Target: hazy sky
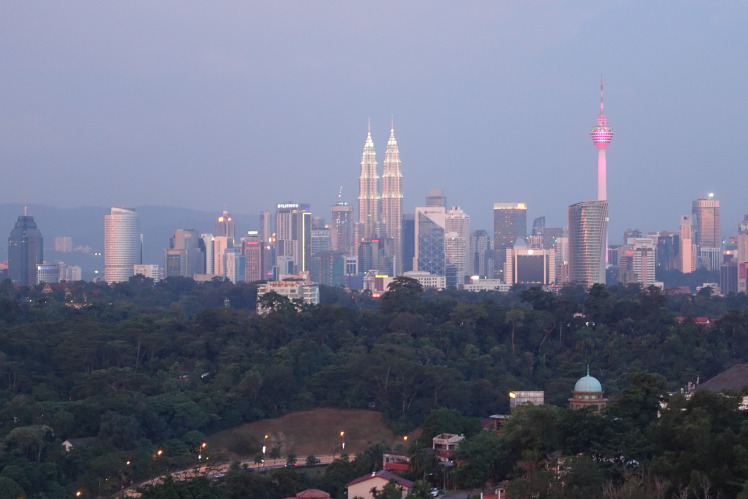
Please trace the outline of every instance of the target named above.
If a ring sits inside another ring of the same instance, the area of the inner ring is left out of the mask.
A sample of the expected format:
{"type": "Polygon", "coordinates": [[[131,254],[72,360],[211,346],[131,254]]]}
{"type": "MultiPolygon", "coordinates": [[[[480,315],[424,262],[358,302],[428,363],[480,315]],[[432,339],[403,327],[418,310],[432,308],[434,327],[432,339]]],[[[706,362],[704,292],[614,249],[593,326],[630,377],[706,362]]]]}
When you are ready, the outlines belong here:
{"type": "Polygon", "coordinates": [[[544,214],[550,225],[565,225],[567,205],[596,197],[596,151],[588,134],[599,111],[599,78],[604,73],[606,113],[616,135],[608,151],[608,194],[611,205],[611,242],[619,242],[622,229],[677,230],[679,215],[690,213],[692,199],[713,191],[722,204],[722,232],[731,234],[748,209],[748,3],[720,1],[639,2],[621,1],[321,1],[199,2],[163,0],[142,2],[1,2],[0,7],[0,200],[69,207],[163,205],[252,214],[285,201],[311,202],[314,213],[327,218],[341,184],[345,201],[356,204],[361,155],[369,119],[381,169],[392,114],[401,155],[406,212],[423,203],[429,188],[443,188],[451,205],[460,205],[472,218],[472,228],[491,228],[493,202],[527,202],[529,221],[544,214]]]}

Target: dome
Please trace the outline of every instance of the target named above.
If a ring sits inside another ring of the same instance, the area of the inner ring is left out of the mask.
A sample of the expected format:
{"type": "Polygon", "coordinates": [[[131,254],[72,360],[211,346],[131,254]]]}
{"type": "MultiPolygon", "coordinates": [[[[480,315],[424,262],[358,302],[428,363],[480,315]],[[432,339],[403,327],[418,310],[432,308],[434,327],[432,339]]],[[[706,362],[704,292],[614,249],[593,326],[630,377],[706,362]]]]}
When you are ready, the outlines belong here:
{"type": "Polygon", "coordinates": [[[602,387],[600,383],[597,379],[593,377],[588,374],[577,381],[574,388],[574,392],[584,392],[588,393],[595,392],[603,392],[602,387]]]}

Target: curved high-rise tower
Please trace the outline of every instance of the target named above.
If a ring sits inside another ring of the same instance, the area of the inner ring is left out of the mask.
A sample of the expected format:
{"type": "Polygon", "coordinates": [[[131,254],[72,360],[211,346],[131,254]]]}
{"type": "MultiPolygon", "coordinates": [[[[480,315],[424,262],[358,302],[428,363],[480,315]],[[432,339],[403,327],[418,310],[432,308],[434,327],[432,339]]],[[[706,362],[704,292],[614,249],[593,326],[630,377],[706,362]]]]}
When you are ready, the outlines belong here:
{"type": "Polygon", "coordinates": [[[614,134],[612,129],[607,123],[607,119],[604,113],[603,88],[603,82],[601,77],[600,94],[600,113],[597,120],[597,125],[593,127],[590,133],[592,140],[598,150],[598,200],[607,200],[606,179],[606,150],[612,139],[614,134]]]}
{"type": "Polygon", "coordinates": [[[359,195],[358,199],[359,207],[359,228],[357,236],[356,247],[362,238],[369,239],[376,236],[381,208],[381,199],[379,189],[379,177],[377,171],[376,155],[370,129],[369,127],[368,134],[364,146],[361,163],[361,168],[359,180],[359,195]]]}
{"type": "Polygon", "coordinates": [[[384,236],[391,239],[393,243],[393,266],[392,271],[394,275],[400,275],[402,271],[402,201],[403,197],[401,186],[402,173],[400,168],[401,164],[397,142],[394,133],[394,121],[391,128],[391,134],[388,140],[383,166],[381,203],[382,221],[384,228],[384,236]]]}
{"type": "Polygon", "coordinates": [[[126,281],[134,275],[134,265],[142,264],[142,240],[139,217],[135,210],[123,208],[112,207],[109,215],[105,215],[104,251],[105,269],[104,279],[108,284],[126,281]]]}

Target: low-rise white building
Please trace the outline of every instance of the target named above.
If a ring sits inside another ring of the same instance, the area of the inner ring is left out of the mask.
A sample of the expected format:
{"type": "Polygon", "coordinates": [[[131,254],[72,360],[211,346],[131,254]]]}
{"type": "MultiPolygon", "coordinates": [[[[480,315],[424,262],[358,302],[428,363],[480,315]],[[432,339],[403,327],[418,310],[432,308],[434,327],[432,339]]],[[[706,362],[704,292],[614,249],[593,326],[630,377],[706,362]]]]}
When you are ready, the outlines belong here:
{"type": "Polygon", "coordinates": [[[260,298],[267,293],[274,292],[281,296],[285,297],[292,301],[300,299],[305,303],[314,305],[319,304],[319,287],[316,283],[311,283],[305,280],[288,280],[286,281],[270,281],[264,284],[258,285],[257,298],[257,314],[263,314],[269,312],[270,310],[262,306],[262,301],[260,298]]]}

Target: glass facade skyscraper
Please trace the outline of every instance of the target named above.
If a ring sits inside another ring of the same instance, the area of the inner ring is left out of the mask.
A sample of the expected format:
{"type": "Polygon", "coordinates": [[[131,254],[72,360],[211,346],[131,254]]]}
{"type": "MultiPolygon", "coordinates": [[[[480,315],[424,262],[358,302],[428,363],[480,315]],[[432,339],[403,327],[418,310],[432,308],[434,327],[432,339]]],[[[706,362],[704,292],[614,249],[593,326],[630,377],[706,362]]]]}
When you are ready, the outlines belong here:
{"type": "Polygon", "coordinates": [[[606,233],[608,206],[608,201],[604,200],[586,201],[571,205],[568,209],[569,268],[569,281],[579,283],[588,287],[596,283],[605,283],[605,267],[606,233]]]}
{"type": "Polygon", "coordinates": [[[37,285],[37,265],[43,263],[43,241],[41,233],[38,229],[33,216],[27,216],[24,209],[24,215],[20,216],[10,234],[8,241],[8,277],[14,283],[22,285],[37,285]]]}

